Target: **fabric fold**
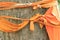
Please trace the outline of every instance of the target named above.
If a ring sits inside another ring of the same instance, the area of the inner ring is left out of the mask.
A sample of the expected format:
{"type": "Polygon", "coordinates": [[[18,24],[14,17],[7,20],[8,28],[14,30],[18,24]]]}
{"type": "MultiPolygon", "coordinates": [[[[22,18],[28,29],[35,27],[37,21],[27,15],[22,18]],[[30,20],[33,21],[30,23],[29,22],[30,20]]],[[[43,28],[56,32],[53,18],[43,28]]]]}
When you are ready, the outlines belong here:
{"type": "Polygon", "coordinates": [[[34,21],[30,21],[30,30],[33,31],[34,31],[34,21]]]}

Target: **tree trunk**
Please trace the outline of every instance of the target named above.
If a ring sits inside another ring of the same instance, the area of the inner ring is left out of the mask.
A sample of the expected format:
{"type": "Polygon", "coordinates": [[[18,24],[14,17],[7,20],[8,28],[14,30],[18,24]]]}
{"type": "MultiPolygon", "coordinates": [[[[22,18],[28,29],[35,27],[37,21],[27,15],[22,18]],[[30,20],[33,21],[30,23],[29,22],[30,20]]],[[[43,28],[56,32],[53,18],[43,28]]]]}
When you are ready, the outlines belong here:
{"type": "MultiPolygon", "coordinates": [[[[38,24],[36,22],[35,24],[35,29],[32,33],[29,29],[29,24],[24,28],[23,29],[18,31],[19,32],[9,33],[8,33],[0,31],[0,40],[49,40],[49,38],[47,34],[45,26],[43,29],[40,29],[38,24]]],[[[24,8],[16,9],[4,10],[0,11],[0,15],[6,15],[7,17],[7,15],[19,18],[28,18],[28,19],[34,15],[34,14],[39,13],[44,14],[45,13],[47,9],[44,9],[42,8],[34,10],[30,7],[28,8],[24,8]]],[[[5,1],[14,2],[23,3],[27,3],[28,1],[28,3],[32,2],[36,2],[40,0],[0,0],[1,1],[5,1]]],[[[9,22],[10,21],[17,24],[21,22],[22,21],[15,20],[11,20],[10,18],[9,22]]]]}

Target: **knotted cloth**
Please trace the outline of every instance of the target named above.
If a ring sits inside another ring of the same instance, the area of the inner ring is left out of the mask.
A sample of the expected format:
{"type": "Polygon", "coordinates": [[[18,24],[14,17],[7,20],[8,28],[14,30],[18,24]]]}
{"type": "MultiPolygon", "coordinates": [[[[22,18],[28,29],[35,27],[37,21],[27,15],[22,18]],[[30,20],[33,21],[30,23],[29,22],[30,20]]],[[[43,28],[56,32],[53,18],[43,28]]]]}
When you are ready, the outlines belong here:
{"type": "Polygon", "coordinates": [[[34,23],[38,23],[40,26],[40,28],[44,28],[42,27],[45,26],[50,40],[60,40],[60,26],[59,13],[57,7],[57,1],[55,0],[44,0],[37,2],[33,3],[29,3],[23,4],[12,2],[0,2],[0,10],[10,9],[17,8],[22,8],[29,7],[33,7],[33,9],[41,8],[41,7],[45,8],[49,8],[44,15],[42,15],[39,13],[38,13],[34,15],[32,15],[34,16],[29,19],[16,18],[9,16],[0,16],[0,30],[6,32],[14,32],[22,29],[28,25],[29,22],[30,26],[30,30],[33,31],[34,31],[34,23]],[[7,20],[6,19],[6,18],[10,18],[16,20],[20,20],[24,22],[17,24],[10,22],[7,20]],[[57,15],[56,16],[56,14],[57,14],[57,15]]]}

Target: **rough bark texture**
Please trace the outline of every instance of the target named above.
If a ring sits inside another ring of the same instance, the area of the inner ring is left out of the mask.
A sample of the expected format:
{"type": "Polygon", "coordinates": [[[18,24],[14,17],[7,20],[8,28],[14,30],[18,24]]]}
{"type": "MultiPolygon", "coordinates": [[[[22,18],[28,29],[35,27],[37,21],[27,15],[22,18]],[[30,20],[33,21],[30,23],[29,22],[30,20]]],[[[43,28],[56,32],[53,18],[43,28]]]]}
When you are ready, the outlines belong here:
{"type": "MultiPolygon", "coordinates": [[[[17,32],[13,33],[7,33],[0,31],[0,40],[48,40],[49,39],[47,34],[45,26],[43,29],[40,29],[38,24],[36,22],[35,24],[35,29],[32,33],[29,29],[29,24],[23,29],[17,32]]],[[[15,17],[28,18],[28,19],[34,15],[34,14],[39,13],[44,14],[46,10],[46,9],[41,8],[39,9],[33,10],[30,6],[29,8],[25,8],[17,9],[6,10],[0,11],[0,15],[7,15],[15,17]]],[[[40,0],[0,0],[2,2],[3,1],[16,2],[22,3],[26,3],[29,2],[27,3],[31,2],[35,2],[40,0]]],[[[22,21],[12,20],[8,20],[14,23],[20,23],[22,21]]]]}

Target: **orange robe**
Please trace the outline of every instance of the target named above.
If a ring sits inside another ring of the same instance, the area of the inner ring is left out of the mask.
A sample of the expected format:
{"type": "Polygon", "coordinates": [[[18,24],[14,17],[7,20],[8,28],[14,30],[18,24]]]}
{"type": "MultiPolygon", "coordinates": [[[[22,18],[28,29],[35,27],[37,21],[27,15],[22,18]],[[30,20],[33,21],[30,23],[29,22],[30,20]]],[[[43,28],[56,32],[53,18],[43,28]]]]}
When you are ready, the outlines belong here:
{"type": "Polygon", "coordinates": [[[49,39],[52,40],[60,40],[60,21],[58,21],[56,17],[52,14],[52,9],[54,8],[49,8],[45,14],[44,13],[44,18],[48,21],[45,23],[47,32],[49,36],[49,39]]]}

